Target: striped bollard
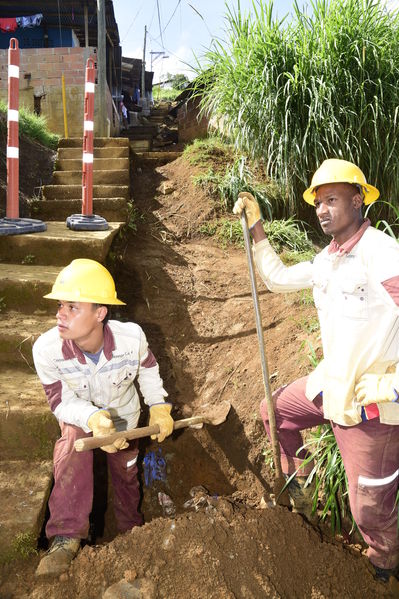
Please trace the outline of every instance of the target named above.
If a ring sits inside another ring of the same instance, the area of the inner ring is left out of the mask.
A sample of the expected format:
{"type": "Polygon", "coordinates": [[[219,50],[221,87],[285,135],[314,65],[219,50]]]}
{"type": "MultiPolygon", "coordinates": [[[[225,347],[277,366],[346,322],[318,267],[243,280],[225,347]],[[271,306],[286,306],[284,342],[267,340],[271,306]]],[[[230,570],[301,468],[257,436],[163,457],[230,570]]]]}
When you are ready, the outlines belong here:
{"type": "Polygon", "coordinates": [[[19,71],[20,57],[18,43],[17,39],[11,38],[8,56],[8,119],[7,126],[8,130],[7,139],[7,149],[6,153],[7,161],[7,194],[6,217],[0,220],[0,235],[7,235],[38,232],[46,230],[46,225],[41,221],[35,219],[19,218],[19,71]]]}
{"type": "Polygon", "coordinates": [[[107,230],[109,227],[107,222],[103,217],[93,214],[93,176],[94,130],[94,104],[95,82],[95,64],[93,58],[88,58],[86,65],[84,111],[83,157],[82,168],[82,214],[74,214],[68,217],[66,223],[69,228],[75,230],[107,230]]]}

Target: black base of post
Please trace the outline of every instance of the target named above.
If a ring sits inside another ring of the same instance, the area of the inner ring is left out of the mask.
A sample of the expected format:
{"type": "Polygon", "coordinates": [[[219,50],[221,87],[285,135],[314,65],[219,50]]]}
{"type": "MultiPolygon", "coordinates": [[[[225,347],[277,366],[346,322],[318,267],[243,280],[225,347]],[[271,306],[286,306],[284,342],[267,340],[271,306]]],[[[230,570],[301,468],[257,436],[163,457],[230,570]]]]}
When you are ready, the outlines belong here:
{"type": "Polygon", "coordinates": [[[96,215],[91,215],[73,214],[66,219],[66,226],[72,230],[97,231],[108,230],[109,226],[107,222],[103,217],[96,215]]]}
{"type": "Polygon", "coordinates": [[[16,235],[29,233],[33,233],[45,231],[47,227],[45,223],[39,220],[26,218],[11,218],[5,217],[0,220],[0,236],[4,235],[16,235]]]}

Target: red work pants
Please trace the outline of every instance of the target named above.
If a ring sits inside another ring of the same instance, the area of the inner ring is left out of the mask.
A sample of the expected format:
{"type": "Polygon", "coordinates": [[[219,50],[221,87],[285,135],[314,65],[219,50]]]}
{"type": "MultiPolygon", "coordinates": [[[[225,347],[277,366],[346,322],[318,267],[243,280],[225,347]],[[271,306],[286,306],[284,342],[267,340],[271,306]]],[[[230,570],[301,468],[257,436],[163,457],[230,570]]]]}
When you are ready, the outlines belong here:
{"type": "MultiPolygon", "coordinates": [[[[292,475],[301,464],[306,452],[296,453],[303,444],[300,431],[325,423],[331,424],[343,461],[348,480],[350,506],[353,517],[364,539],[369,546],[368,555],[371,562],[378,567],[392,569],[399,563],[399,539],[397,527],[398,507],[395,502],[398,489],[399,471],[399,426],[381,424],[378,418],[366,421],[354,426],[343,426],[328,421],[324,418],[321,395],[312,402],[305,397],[306,376],[288,385],[277,390],[273,396],[281,454],[283,472],[292,475]]],[[[267,433],[269,429],[266,404],[264,400],[261,404],[261,413],[267,433]]],[[[312,468],[312,464],[299,471],[298,475],[308,475],[312,468]]]]}
{"type": "MultiPolygon", "coordinates": [[[[93,494],[93,451],[77,452],[74,448],[74,443],[77,439],[91,436],[91,433],[87,434],[79,427],[60,422],[61,436],[57,441],[54,450],[54,486],[49,501],[50,516],[46,528],[46,536],[50,538],[56,535],[66,536],[76,538],[86,538],[89,530],[89,516],[92,510],[93,494]]],[[[116,521],[120,532],[124,532],[143,523],[142,515],[138,511],[140,497],[139,482],[137,476],[138,440],[129,441],[129,448],[117,452],[113,454],[106,453],[112,480],[114,493],[114,509],[116,521]]],[[[106,488],[103,493],[108,493],[106,488]]]]}

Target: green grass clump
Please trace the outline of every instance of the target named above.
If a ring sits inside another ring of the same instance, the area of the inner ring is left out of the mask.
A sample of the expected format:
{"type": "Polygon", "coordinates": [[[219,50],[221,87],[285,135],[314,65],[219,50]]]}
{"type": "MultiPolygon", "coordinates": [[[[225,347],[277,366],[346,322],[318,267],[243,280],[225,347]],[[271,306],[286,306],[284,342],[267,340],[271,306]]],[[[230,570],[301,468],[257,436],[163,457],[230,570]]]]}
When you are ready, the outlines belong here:
{"type": "Polygon", "coordinates": [[[183,152],[183,157],[191,166],[210,167],[215,168],[221,161],[223,165],[231,160],[234,152],[233,148],[224,142],[218,136],[203,139],[197,139],[192,143],[186,146],[183,152]]]}
{"type": "Polygon", "coordinates": [[[287,214],[303,215],[305,207],[301,194],[309,184],[311,176],[324,159],[336,157],[352,161],[361,167],[369,181],[380,189],[383,198],[399,198],[399,12],[388,11],[384,3],[373,0],[311,0],[312,13],[308,14],[295,2],[291,21],[279,20],[274,16],[272,0],[253,0],[252,15],[244,14],[238,1],[235,8],[226,7],[226,40],[214,40],[198,70],[196,94],[201,98],[203,112],[216,118],[223,117],[223,133],[240,152],[264,161],[268,177],[280,183],[286,190],[287,214]]]}
{"type": "MultiPolygon", "coordinates": [[[[22,107],[19,110],[19,134],[22,134],[38,142],[43,145],[52,149],[56,149],[58,145],[59,137],[58,135],[53,133],[48,130],[46,120],[44,116],[38,116],[32,112],[22,107]]],[[[7,106],[4,101],[0,101],[0,115],[6,123],[7,115],[7,106]]]]}

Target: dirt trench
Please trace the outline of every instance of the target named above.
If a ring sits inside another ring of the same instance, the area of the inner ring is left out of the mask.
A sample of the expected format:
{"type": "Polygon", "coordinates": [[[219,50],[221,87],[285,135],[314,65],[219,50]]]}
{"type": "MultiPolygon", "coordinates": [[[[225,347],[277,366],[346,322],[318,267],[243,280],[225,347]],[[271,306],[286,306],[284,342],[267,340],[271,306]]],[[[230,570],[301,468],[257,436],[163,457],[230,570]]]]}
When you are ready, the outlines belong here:
{"type": "MultiPolygon", "coordinates": [[[[226,422],[218,427],[206,426],[201,430],[184,430],[159,445],[147,439],[141,445],[142,510],[146,525],[116,537],[112,514],[112,495],[98,494],[96,504],[98,515],[92,541],[98,544],[84,546],[66,575],[57,580],[36,581],[33,573],[41,555],[11,566],[0,589],[0,599],[57,597],[91,599],[110,597],[176,598],[181,599],[344,598],[399,597],[398,589],[375,581],[362,544],[343,543],[284,508],[258,509],[263,495],[267,498],[272,477],[267,457],[265,436],[257,409],[263,393],[252,304],[244,250],[217,245],[212,239],[199,235],[200,225],[214,216],[215,202],[192,184],[193,171],[182,158],[156,169],[143,162],[134,164],[134,199],[137,210],[137,231],[113,249],[119,264],[117,275],[118,294],[129,305],[114,316],[139,322],[160,365],[161,374],[173,405],[175,419],[194,414],[203,404],[216,405],[227,398],[233,406],[226,422]],[[161,457],[165,462],[162,479],[146,482],[145,456],[161,457]],[[159,492],[168,495],[174,505],[160,505],[159,492]],[[119,591],[110,587],[119,582],[119,591]]],[[[259,285],[267,352],[273,389],[309,371],[305,348],[308,339],[317,347],[317,334],[311,332],[314,311],[297,292],[288,296],[272,295],[259,285]]]]}

